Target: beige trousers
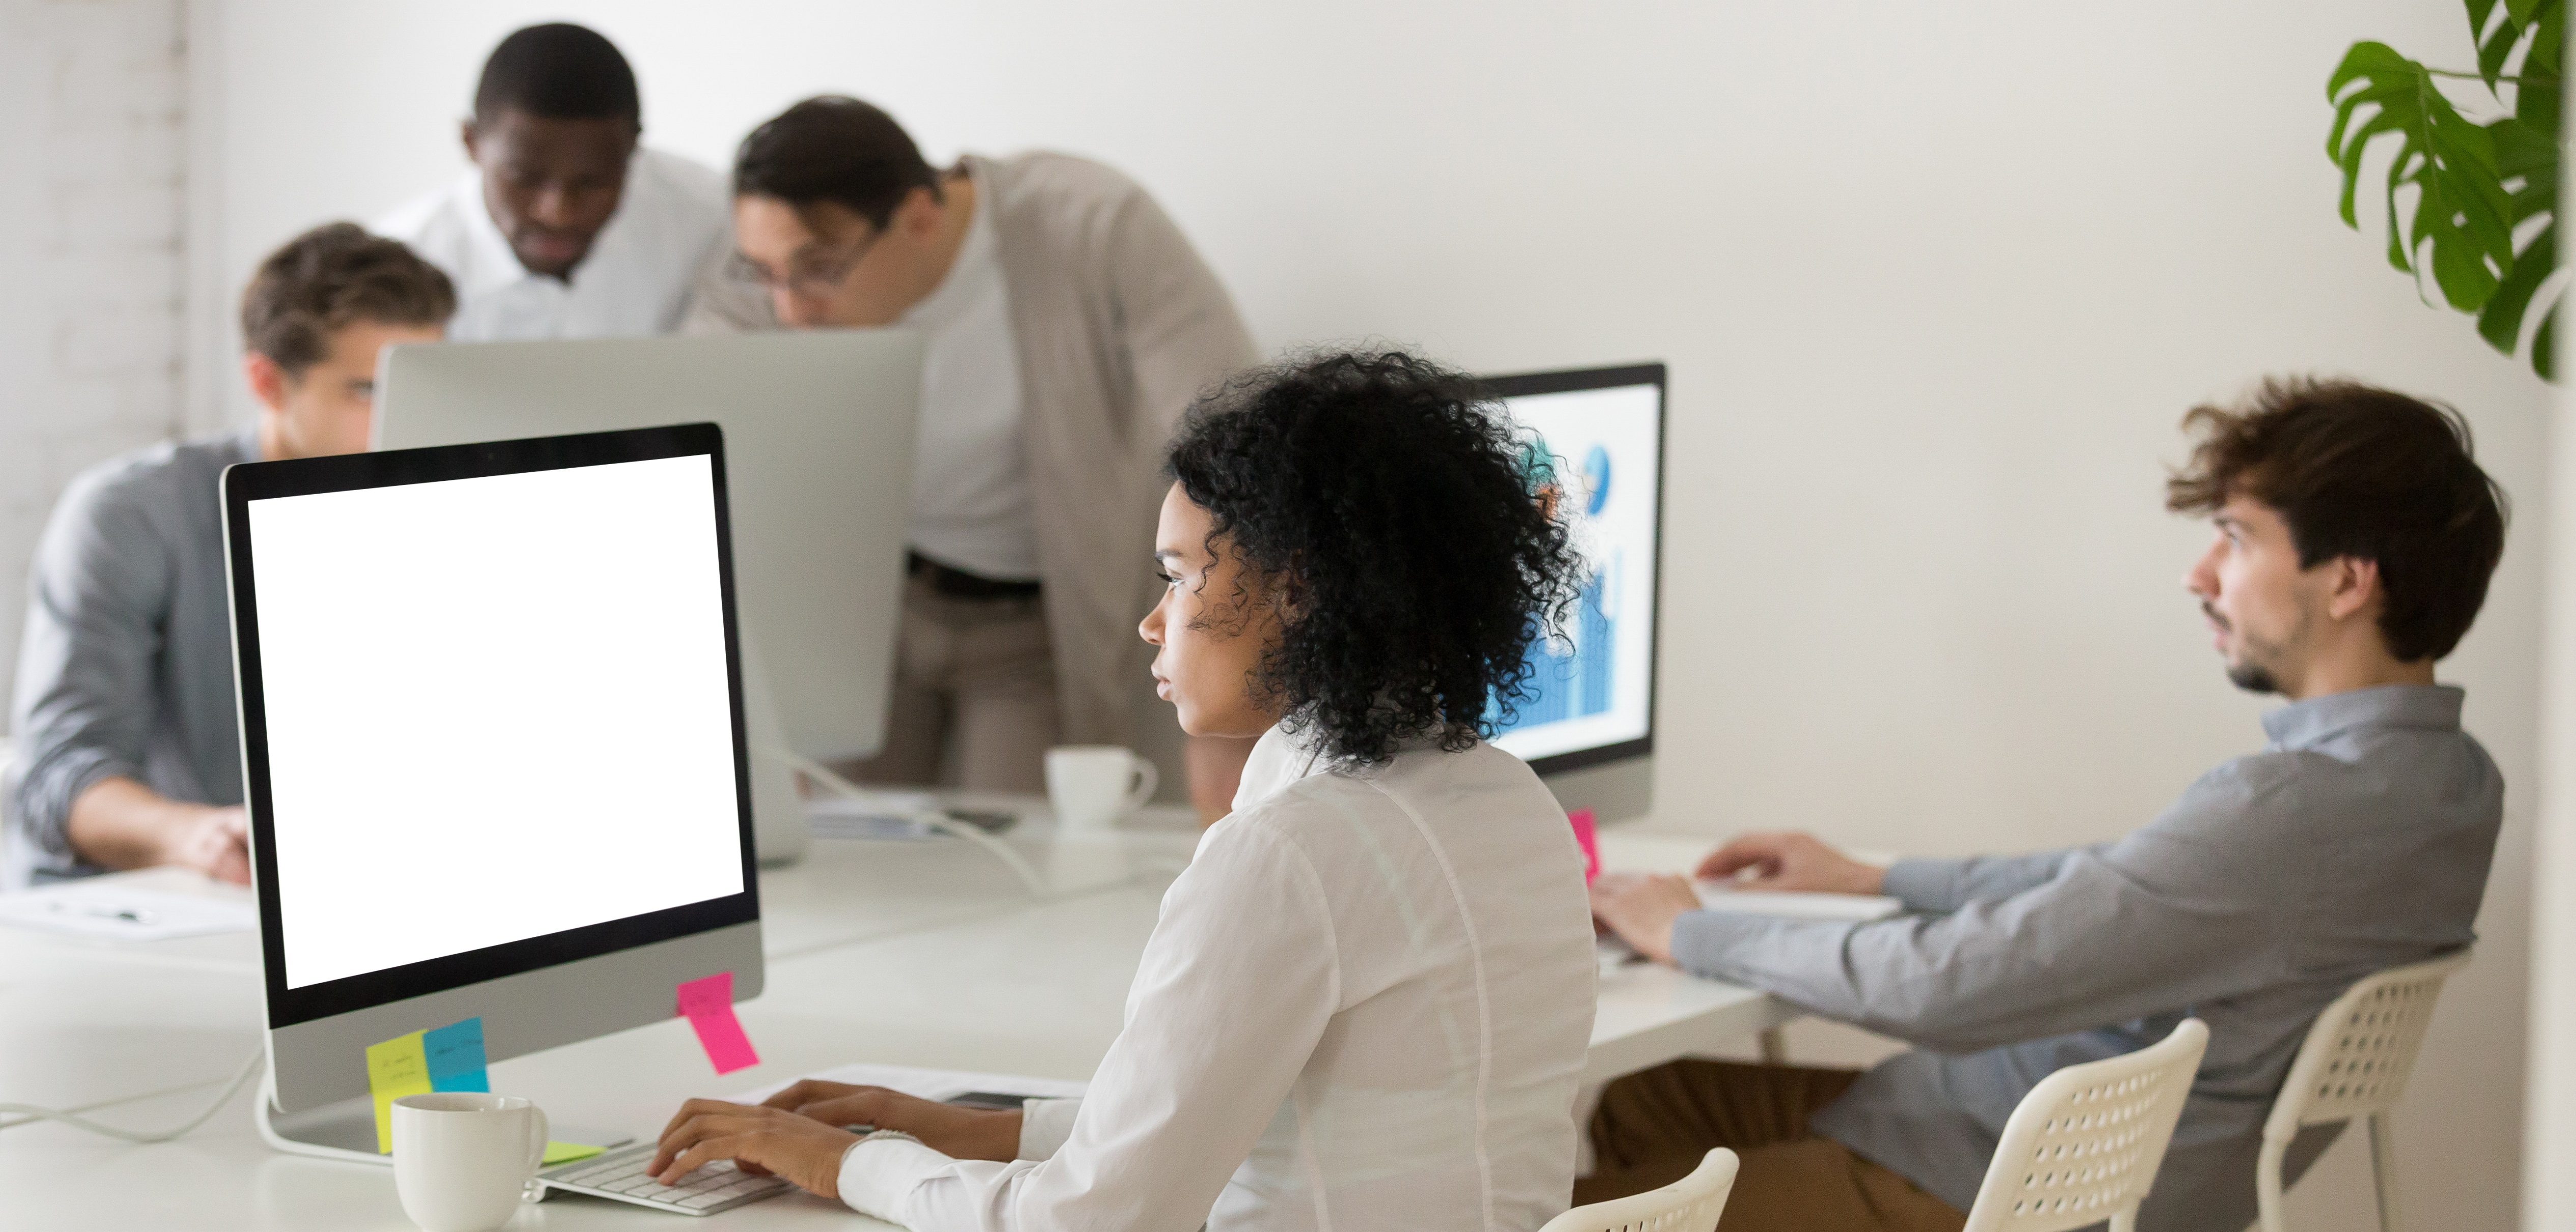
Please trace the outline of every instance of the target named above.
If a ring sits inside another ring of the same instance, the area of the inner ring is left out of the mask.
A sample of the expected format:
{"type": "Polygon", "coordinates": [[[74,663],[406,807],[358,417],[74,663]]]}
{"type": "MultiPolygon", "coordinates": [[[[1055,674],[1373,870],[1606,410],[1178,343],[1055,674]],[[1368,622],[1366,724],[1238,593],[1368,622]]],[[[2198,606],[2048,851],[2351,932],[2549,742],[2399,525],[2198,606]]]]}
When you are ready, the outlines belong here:
{"type": "Polygon", "coordinates": [[[923,576],[908,579],[900,624],[886,742],[878,755],[855,764],[855,776],[861,783],[892,786],[939,786],[977,790],[1043,793],[1045,750],[1061,741],[1055,667],[1040,598],[964,599],[938,594],[923,576]]]}
{"type": "Polygon", "coordinates": [[[1689,1173],[1710,1148],[1727,1147],[1739,1153],[1740,1171],[1717,1227],[1718,1232],[1960,1232],[1966,1215],[1896,1174],[1805,1128],[1809,1115],[1839,1097],[1859,1076],[1858,1071],[1681,1060],[1614,1081],[1606,1087],[1589,1129],[1599,1162],[1595,1175],[1577,1180],[1573,1198],[1579,1205],[1657,1188],[1689,1173]]]}

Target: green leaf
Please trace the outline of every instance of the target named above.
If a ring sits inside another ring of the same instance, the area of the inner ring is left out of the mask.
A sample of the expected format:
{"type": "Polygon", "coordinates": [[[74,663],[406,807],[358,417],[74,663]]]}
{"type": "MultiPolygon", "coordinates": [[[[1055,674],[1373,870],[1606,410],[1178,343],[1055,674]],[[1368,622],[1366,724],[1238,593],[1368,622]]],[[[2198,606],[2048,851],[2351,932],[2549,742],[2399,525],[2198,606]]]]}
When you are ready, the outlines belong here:
{"type": "Polygon", "coordinates": [[[2385,187],[2390,231],[2388,256],[2392,267],[2413,273],[2428,266],[2447,303],[2474,312],[2492,292],[2513,259],[2513,197],[2501,181],[2495,134],[2463,117],[2436,87],[2430,70],[2381,44],[2365,42],[2352,46],[2330,82],[2329,97],[2338,108],[2328,147],[2344,178],[2341,207],[2348,224],[2357,225],[2351,202],[2365,152],[2381,136],[2398,136],[2385,187]],[[2416,191],[2411,212],[2400,201],[2400,191],[2411,186],[2416,191]]]}
{"type": "Polygon", "coordinates": [[[2554,4],[2557,0],[2504,0],[2504,4],[2510,19],[2517,24],[2526,25],[2531,23],[2535,13],[2544,4],[2554,4]]]}
{"type": "Polygon", "coordinates": [[[2545,74],[2554,78],[2560,73],[2565,36],[2565,13],[2562,0],[2544,0],[2538,20],[2532,24],[2536,32],[2531,51],[2524,66],[2524,74],[2545,74]]]}
{"type": "Polygon", "coordinates": [[[2556,268],[2554,220],[2528,243],[2477,318],[2477,331],[2495,348],[2508,355],[2513,354],[2520,337],[2520,327],[2533,296],[2556,268]]]}
{"type": "Polygon", "coordinates": [[[2523,27],[2509,17],[2490,28],[2489,20],[2498,0],[2466,0],[2472,38],[2478,52],[2479,71],[2491,91],[2496,88],[2503,68],[2522,36],[2523,27]]]}
{"type": "Polygon", "coordinates": [[[2559,135],[2562,106],[2561,92],[2554,77],[2550,82],[2516,86],[2515,117],[2542,134],[2554,146],[2559,135]]]}
{"type": "MultiPolygon", "coordinates": [[[[2558,197],[2561,106],[2554,74],[2566,0],[2463,0],[2478,49],[2479,72],[2501,103],[2504,71],[2520,53],[2512,116],[2481,123],[2468,118],[2440,91],[2434,71],[2378,42],[2352,44],[2330,78],[2327,96],[2335,111],[2325,150],[2341,174],[2338,210],[2347,225],[2358,227],[2355,198],[2367,154],[2384,150],[2389,264],[2412,277],[2429,304],[2433,287],[2450,307],[2476,316],[2480,334],[2509,355],[2558,261],[2554,218],[2558,197]],[[2516,232],[2540,219],[2517,253],[2516,232]]],[[[2546,378],[2555,366],[2541,339],[2553,341],[2556,312],[2563,295],[2551,296],[2529,362],[2546,378]]]]}
{"type": "Polygon", "coordinates": [[[2358,229],[2355,198],[2361,160],[2370,139],[2386,132],[2402,131],[2402,115],[2384,109],[2352,133],[2344,155],[2338,160],[2345,174],[2340,201],[2340,214],[2348,226],[2358,229]]]}

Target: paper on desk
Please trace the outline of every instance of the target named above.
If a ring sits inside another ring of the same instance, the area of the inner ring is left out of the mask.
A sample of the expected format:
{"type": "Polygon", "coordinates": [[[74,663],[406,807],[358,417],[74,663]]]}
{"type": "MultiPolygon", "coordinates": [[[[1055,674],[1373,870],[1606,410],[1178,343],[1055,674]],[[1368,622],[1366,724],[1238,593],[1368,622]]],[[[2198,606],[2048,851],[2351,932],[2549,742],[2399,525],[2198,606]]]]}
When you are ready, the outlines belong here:
{"type": "Polygon", "coordinates": [[[239,898],[193,894],[131,884],[119,878],[104,877],[63,883],[0,896],[0,923],[92,938],[144,941],[248,931],[257,928],[257,907],[246,895],[239,898]]]}
{"type": "MultiPolygon", "coordinates": [[[[811,1073],[808,1078],[854,1085],[879,1086],[924,1099],[942,1100],[968,1092],[990,1092],[1046,1098],[1079,1098],[1088,1087],[1085,1082],[968,1071],[957,1071],[859,1063],[811,1073]]],[[[734,1102],[755,1104],[790,1085],[792,1081],[768,1085],[730,1097],[734,1102]]]]}
{"type": "Polygon", "coordinates": [[[1903,912],[1902,902],[1894,897],[1812,892],[1774,892],[1733,890],[1718,882],[1703,881],[1694,884],[1704,910],[1816,920],[1865,921],[1889,917],[1903,912]]]}

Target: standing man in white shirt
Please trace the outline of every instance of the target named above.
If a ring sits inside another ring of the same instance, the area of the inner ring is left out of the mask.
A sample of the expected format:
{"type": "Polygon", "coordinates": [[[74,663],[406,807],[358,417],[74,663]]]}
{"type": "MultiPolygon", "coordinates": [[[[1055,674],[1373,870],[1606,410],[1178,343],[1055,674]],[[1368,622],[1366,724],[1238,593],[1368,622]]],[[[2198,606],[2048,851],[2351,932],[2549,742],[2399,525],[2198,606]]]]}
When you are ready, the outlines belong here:
{"type": "Polygon", "coordinates": [[[458,341],[642,336],[673,331],[687,309],[692,281],[729,238],[723,180],[713,169],[640,146],[640,101],[634,74],[624,57],[604,36],[579,25],[556,23],[524,27],[501,41],[485,64],[461,138],[472,168],[447,188],[405,206],[375,223],[375,232],[403,241],[450,276],[462,301],[448,333],[458,341]]]}
{"type": "Polygon", "coordinates": [[[1204,820],[1226,812],[1251,742],[1208,735],[1186,743],[1153,698],[1132,622],[1155,600],[1147,541],[1161,491],[1160,450],[1193,397],[1257,358],[1248,330],[1216,276],[1145,190],[1115,169],[1063,154],[969,157],[935,170],[892,116],[855,98],[810,98],[760,126],[742,142],[733,173],[735,258],[699,288],[690,329],[909,325],[927,336],[909,543],[911,560],[887,747],[858,770],[864,781],[1041,791],[1043,750],[1059,742],[1125,744],[1160,762],[1166,783],[1186,777],[1204,820]]]}

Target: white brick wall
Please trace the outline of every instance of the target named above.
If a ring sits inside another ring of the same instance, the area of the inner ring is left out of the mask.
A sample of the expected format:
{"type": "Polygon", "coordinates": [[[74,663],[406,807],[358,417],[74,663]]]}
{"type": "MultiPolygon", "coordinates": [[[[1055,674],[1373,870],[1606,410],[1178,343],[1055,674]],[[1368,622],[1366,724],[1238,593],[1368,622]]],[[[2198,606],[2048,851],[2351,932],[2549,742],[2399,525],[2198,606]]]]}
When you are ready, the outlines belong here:
{"type": "Polygon", "coordinates": [[[182,386],[183,224],[187,84],[183,0],[0,0],[0,699],[13,680],[27,561],[54,501],[69,478],[100,459],[177,433],[187,410],[182,386]]]}

